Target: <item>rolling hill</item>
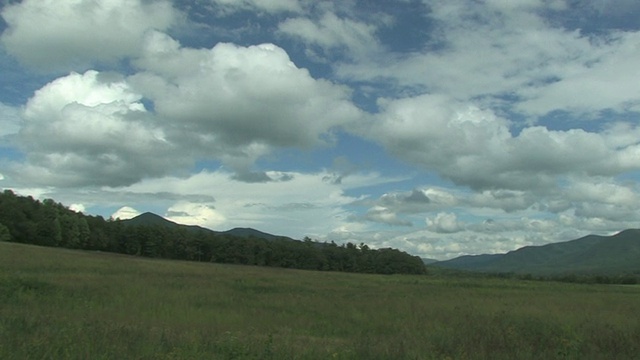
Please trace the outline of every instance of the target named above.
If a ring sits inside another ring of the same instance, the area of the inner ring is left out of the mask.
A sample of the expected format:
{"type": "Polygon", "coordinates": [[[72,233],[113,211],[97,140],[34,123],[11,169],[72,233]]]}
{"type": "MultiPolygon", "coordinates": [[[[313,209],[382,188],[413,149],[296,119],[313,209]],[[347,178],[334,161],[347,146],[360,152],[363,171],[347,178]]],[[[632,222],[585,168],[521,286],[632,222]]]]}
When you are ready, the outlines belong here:
{"type": "Polygon", "coordinates": [[[492,273],[511,273],[543,275],[570,274],[623,274],[640,273],[640,229],[628,229],[612,236],[604,236],[590,235],[575,240],[538,246],[528,246],[503,254],[464,256],[445,261],[438,262],[431,265],[447,268],[492,273]]]}

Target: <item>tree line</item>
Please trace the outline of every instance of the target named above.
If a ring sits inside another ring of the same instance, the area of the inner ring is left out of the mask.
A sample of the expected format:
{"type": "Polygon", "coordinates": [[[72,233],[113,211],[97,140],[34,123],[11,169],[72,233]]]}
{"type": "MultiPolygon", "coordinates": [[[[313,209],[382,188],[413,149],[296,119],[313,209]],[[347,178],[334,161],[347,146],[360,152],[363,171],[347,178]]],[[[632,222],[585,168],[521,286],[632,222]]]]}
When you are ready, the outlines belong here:
{"type": "Polygon", "coordinates": [[[204,229],[181,226],[143,225],[131,225],[122,221],[87,215],[74,211],[51,199],[40,201],[30,196],[18,196],[10,190],[4,190],[0,195],[0,241],[8,241],[46,246],[119,253],[146,257],[209,262],[317,270],[388,274],[425,274],[425,266],[420,258],[395,249],[372,249],[364,244],[357,245],[350,243],[338,245],[334,242],[317,242],[307,238],[303,241],[280,238],[271,240],[255,237],[243,237],[218,233],[204,229]]]}

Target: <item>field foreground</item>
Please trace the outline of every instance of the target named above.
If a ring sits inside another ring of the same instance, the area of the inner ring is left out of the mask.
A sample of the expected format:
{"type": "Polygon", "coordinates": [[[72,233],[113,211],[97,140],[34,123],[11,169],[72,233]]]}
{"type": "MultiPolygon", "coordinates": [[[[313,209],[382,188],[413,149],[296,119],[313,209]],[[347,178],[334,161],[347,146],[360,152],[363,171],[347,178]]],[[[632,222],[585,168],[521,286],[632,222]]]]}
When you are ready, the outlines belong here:
{"type": "Polygon", "coordinates": [[[437,276],[371,275],[304,271],[149,259],[110,254],[47,248],[11,243],[0,243],[0,359],[637,359],[640,352],[640,286],[586,285],[437,276]]]}

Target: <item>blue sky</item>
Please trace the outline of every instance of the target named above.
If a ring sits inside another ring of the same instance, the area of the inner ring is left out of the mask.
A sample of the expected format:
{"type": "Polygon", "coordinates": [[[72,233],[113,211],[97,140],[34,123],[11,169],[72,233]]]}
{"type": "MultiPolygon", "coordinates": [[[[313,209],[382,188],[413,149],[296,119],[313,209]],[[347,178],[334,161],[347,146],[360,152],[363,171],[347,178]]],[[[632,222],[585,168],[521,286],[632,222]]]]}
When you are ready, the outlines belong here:
{"type": "Polygon", "coordinates": [[[323,241],[366,243],[373,247],[393,247],[424,257],[445,259],[465,254],[504,252],[525,246],[572,239],[589,233],[606,234],[640,226],[640,171],[640,3],[634,0],[570,1],[556,0],[342,1],[279,0],[27,0],[2,2],[0,32],[0,187],[41,199],[52,198],[85,213],[126,218],[150,210],[178,222],[201,225],[218,230],[247,226],[296,238],[307,236],[323,241]]]}

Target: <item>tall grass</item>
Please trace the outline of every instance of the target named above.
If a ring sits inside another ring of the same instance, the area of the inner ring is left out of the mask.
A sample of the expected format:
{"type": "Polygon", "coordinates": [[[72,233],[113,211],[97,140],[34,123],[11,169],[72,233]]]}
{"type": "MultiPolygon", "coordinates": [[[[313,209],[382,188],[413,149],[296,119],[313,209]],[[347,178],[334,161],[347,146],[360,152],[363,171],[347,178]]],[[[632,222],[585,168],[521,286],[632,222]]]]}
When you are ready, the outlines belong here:
{"type": "Polygon", "coordinates": [[[145,259],[118,255],[47,248],[0,242],[0,359],[510,359],[637,359],[640,352],[640,287],[585,285],[437,276],[386,276],[304,271],[145,259]]]}

